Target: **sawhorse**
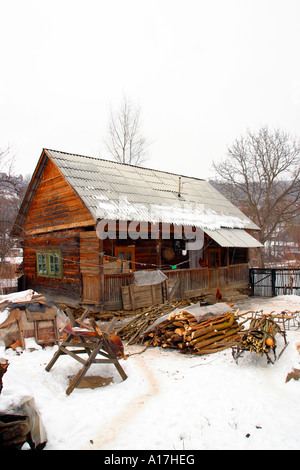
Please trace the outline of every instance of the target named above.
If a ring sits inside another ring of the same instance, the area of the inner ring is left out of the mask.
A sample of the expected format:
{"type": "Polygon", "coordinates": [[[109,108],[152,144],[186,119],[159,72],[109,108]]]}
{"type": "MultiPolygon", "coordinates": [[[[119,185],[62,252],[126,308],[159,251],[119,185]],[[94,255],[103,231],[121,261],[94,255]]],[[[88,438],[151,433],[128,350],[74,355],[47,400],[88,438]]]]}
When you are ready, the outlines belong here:
{"type": "MultiPolygon", "coordinates": [[[[110,340],[107,332],[103,334],[94,321],[93,323],[93,329],[86,330],[83,328],[71,327],[66,331],[69,331],[67,338],[62,341],[53,357],[46,367],[45,370],[49,372],[55,363],[61,355],[68,355],[82,364],[83,366],[71,381],[66,391],[68,396],[81,381],[92,364],[104,364],[111,363],[115,366],[123,380],[126,380],[127,376],[120,364],[118,358],[118,354],[114,351],[114,346],[110,340]],[[88,358],[86,360],[79,356],[82,354],[87,354],[88,358]],[[96,357],[100,355],[105,358],[99,359],[96,357]],[[79,336],[80,341],[76,341],[79,336]]],[[[77,323],[71,318],[73,325],[77,323]]],[[[70,313],[67,314],[70,318],[70,313]]]]}

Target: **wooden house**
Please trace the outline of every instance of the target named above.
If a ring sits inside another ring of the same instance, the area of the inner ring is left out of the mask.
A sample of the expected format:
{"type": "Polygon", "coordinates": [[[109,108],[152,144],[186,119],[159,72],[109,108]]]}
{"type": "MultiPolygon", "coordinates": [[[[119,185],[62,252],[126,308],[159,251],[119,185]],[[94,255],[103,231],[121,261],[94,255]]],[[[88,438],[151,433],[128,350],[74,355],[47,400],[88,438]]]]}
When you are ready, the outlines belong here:
{"type": "Polygon", "coordinates": [[[113,309],[122,308],[122,288],[134,285],[135,275],[138,271],[150,272],[159,270],[167,276],[169,287],[180,280],[181,295],[187,296],[211,289],[237,283],[247,285],[249,280],[248,267],[248,250],[261,244],[248,233],[259,228],[205,180],[90,157],[43,149],[14,225],[13,234],[22,238],[24,257],[24,279],[23,288],[31,288],[52,298],[63,297],[87,304],[101,305],[105,308],[113,309]],[[201,239],[199,246],[193,245],[198,235],[201,239]]]}

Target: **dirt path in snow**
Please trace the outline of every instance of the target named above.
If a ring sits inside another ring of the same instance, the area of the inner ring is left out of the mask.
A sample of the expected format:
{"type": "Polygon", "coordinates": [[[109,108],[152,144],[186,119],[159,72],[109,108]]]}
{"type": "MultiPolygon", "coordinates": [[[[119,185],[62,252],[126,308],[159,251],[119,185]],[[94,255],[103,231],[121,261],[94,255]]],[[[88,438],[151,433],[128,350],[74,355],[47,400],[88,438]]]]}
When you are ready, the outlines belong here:
{"type": "Polygon", "coordinates": [[[142,357],[137,356],[133,359],[140,369],[142,374],[146,377],[149,385],[149,391],[135,398],[128,404],[121,414],[120,414],[107,425],[107,427],[102,428],[100,435],[94,439],[93,443],[87,448],[91,450],[99,450],[104,449],[123,432],[124,428],[133,417],[142,410],[146,403],[154,396],[158,394],[159,390],[158,383],[153,373],[145,361],[142,357]]]}

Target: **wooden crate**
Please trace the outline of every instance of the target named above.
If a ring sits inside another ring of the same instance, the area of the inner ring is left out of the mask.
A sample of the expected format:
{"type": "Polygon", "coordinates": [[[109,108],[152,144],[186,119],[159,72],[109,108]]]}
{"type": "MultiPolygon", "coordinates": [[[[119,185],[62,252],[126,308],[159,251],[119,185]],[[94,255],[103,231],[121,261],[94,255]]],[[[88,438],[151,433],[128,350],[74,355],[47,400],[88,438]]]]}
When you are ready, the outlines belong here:
{"type": "Polygon", "coordinates": [[[121,287],[122,292],[123,310],[134,310],[140,308],[146,307],[163,303],[162,284],[153,285],[147,286],[137,286],[134,284],[129,284],[131,285],[121,287]]]}

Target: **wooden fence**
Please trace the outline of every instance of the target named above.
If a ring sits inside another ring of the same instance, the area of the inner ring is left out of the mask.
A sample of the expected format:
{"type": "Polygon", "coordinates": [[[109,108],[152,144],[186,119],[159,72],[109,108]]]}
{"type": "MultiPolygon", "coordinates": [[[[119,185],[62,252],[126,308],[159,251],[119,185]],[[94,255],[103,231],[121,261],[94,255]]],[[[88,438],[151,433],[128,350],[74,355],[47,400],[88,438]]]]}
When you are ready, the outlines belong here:
{"type": "MultiPolygon", "coordinates": [[[[199,295],[207,290],[215,288],[220,288],[234,284],[241,283],[245,285],[249,284],[249,269],[248,264],[238,264],[226,267],[214,268],[196,268],[171,270],[163,271],[168,278],[168,283],[170,287],[174,285],[178,279],[179,281],[181,296],[187,298],[199,295]]],[[[104,294],[103,302],[107,308],[122,308],[122,296],[121,287],[134,283],[134,273],[127,273],[125,274],[116,274],[104,275],[104,294]]]]}

